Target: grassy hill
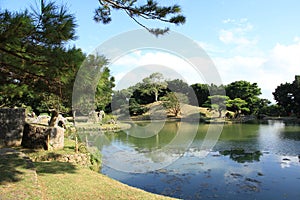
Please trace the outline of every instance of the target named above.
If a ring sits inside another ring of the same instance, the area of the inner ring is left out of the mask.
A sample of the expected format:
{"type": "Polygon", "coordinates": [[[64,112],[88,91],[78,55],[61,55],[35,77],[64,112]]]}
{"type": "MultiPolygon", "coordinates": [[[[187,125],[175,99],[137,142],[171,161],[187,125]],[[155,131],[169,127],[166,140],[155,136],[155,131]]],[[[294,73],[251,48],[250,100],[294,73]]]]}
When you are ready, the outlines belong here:
{"type": "MultiPolygon", "coordinates": [[[[166,109],[163,106],[161,101],[157,101],[159,102],[156,102],[145,105],[146,108],[148,108],[148,111],[142,115],[137,116],[133,116],[132,119],[137,120],[147,120],[151,118],[152,119],[164,119],[167,117],[170,119],[179,119],[183,118],[187,120],[197,120],[201,119],[203,121],[207,121],[213,118],[217,118],[218,117],[218,113],[210,109],[202,107],[194,106],[187,104],[181,104],[181,114],[177,117],[176,117],[166,109]]],[[[223,115],[224,116],[226,112],[224,110],[223,115]]]]}

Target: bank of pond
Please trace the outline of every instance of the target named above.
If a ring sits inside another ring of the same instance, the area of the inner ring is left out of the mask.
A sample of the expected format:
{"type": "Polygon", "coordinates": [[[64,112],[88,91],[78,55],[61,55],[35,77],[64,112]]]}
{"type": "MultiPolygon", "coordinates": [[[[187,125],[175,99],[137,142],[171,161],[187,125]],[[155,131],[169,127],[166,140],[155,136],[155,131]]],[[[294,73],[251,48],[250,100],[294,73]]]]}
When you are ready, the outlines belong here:
{"type": "Polygon", "coordinates": [[[178,122],[174,121],[162,122],[158,121],[146,122],[136,122],[131,124],[131,128],[122,131],[97,133],[86,130],[78,134],[88,140],[90,145],[96,146],[102,155],[102,166],[101,173],[127,184],[150,192],[178,198],[191,199],[299,199],[300,195],[299,187],[300,183],[300,126],[293,124],[287,124],[280,120],[267,120],[263,123],[243,124],[202,124],[190,122],[178,122]]]}

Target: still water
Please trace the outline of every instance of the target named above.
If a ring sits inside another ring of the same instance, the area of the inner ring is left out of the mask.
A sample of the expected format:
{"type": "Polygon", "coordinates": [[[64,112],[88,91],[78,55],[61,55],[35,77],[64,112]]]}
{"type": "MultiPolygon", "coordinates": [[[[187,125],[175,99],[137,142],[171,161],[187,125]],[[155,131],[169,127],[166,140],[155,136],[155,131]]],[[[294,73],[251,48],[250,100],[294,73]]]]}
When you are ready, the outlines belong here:
{"type": "Polygon", "coordinates": [[[183,130],[179,130],[181,125],[175,122],[169,122],[162,125],[158,123],[159,131],[157,135],[147,135],[143,129],[136,129],[145,125],[143,124],[136,125],[132,129],[115,133],[107,133],[98,139],[104,162],[102,173],[107,175],[126,184],[154,193],[185,199],[300,199],[300,126],[287,125],[279,121],[269,121],[265,124],[244,124],[224,125],[220,136],[214,147],[203,156],[201,149],[209,125],[201,124],[186,123],[183,130]],[[159,151],[171,145],[174,140],[178,142],[166,151],[159,151]],[[148,137],[141,137],[144,133],[148,137]],[[194,130],[195,134],[191,134],[194,130]]]}

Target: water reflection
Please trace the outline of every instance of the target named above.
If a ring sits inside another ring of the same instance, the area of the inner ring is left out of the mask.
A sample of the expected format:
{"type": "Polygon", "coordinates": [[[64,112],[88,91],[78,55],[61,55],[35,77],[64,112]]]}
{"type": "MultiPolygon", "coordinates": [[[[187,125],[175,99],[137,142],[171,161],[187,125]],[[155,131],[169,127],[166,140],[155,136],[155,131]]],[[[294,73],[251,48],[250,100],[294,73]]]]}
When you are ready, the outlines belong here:
{"type": "Polygon", "coordinates": [[[229,156],[233,160],[239,163],[251,162],[258,161],[256,162],[260,161],[260,156],[262,156],[262,153],[259,151],[250,152],[246,151],[243,149],[234,149],[232,150],[227,150],[218,152],[222,155],[227,156],[229,156]]]}
{"type": "Polygon", "coordinates": [[[279,121],[269,121],[268,124],[253,124],[249,125],[245,124],[225,125],[222,133],[215,147],[210,150],[206,158],[201,157],[201,147],[209,126],[204,124],[197,127],[197,134],[188,149],[183,148],[178,141],[169,152],[155,151],[165,147],[176,138],[184,142],[190,131],[195,129],[196,125],[191,123],[186,125],[182,131],[178,133],[179,125],[175,123],[166,123],[163,128],[158,134],[148,138],[137,138],[130,135],[130,130],[113,134],[105,133],[106,140],[99,142],[103,136],[99,136],[94,142],[101,144],[103,156],[109,160],[115,156],[115,148],[123,149],[136,155],[133,160],[125,154],[110,160],[118,160],[119,164],[127,163],[127,166],[139,165],[145,158],[149,159],[146,166],[165,161],[171,160],[172,164],[162,169],[140,174],[136,173],[128,173],[116,170],[104,165],[102,172],[110,176],[127,184],[144,189],[148,191],[184,199],[205,199],[209,198],[218,199],[299,199],[300,195],[299,187],[300,181],[300,127],[287,125],[279,121]],[[173,156],[182,155],[179,159],[172,161],[173,156]]]}

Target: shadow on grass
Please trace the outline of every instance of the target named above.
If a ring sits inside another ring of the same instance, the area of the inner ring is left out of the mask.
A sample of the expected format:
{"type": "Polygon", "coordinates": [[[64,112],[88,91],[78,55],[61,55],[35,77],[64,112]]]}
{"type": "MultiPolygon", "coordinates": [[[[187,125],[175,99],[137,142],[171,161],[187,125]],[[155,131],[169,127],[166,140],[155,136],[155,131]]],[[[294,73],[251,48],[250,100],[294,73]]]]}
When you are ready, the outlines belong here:
{"type": "Polygon", "coordinates": [[[76,165],[72,164],[73,163],[63,162],[54,161],[50,162],[36,162],[34,163],[36,167],[37,172],[39,175],[48,174],[55,174],[72,173],[76,173],[76,165]]]}
{"type": "Polygon", "coordinates": [[[33,165],[23,158],[19,156],[20,155],[16,153],[8,152],[10,153],[0,154],[0,184],[3,184],[9,182],[16,182],[21,180],[25,169],[33,169],[34,167],[33,165]]]}

